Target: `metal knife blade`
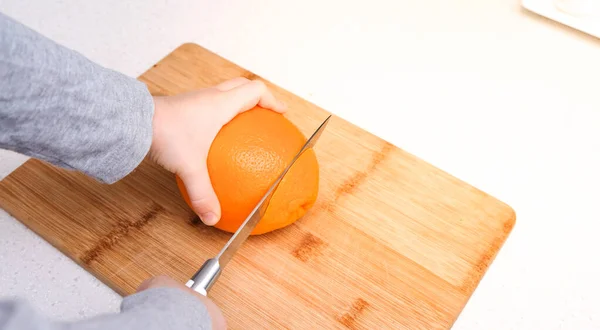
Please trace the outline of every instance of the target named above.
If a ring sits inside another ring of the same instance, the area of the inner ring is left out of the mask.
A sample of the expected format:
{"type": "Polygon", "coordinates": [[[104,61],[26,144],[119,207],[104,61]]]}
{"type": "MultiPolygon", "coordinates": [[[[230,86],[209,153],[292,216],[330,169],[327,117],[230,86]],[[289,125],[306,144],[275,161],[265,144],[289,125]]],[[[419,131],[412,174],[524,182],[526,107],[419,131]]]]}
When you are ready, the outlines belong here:
{"type": "Polygon", "coordinates": [[[260,220],[264,215],[274,192],[283,178],[292,166],[305,150],[313,147],[316,143],[325,129],[331,117],[330,114],[322,123],[307,141],[275,181],[246,219],[221,250],[218,255],[214,258],[207,260],[191,279],[185,285],[206,296],[208,291],[220,275],[222,269],[226,266],[242,244],[249,236],[260,220]]]}

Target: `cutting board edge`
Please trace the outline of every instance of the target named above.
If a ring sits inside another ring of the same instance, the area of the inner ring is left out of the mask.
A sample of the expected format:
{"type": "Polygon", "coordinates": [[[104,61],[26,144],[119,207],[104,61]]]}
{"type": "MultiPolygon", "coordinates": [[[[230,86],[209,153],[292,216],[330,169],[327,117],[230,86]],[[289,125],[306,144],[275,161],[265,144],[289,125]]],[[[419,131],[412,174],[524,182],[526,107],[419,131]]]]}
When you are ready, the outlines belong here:
{"type": "Polygon", "coordinates": [[[494,199],[506,209],[507,213],[506,220],[502,221],[503,229],[489,247],[488,251],[481,260],[481,262],[473,268],[473,272],[469,279],[471,284],[466,283],[464,286],[468,287],[465,291],[467,294],[459,313],[455,315],[454,319],[451,321],[450,328],[452,328],[466,306],[481,283],[481,282],[488,273],[496,259],[506,244],[516,224],[516,211],[509,205],[495,198],[494,199]]]}

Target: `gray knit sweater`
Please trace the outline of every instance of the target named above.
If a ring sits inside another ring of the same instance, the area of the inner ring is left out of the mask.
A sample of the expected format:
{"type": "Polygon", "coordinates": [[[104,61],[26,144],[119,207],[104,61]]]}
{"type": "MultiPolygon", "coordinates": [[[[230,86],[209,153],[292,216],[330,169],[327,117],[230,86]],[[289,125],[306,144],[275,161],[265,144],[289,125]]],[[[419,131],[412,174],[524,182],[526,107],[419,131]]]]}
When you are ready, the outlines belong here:
{"type": "MultiPolygon", "coordinates": [[[[103,182],[112,183],[124,177],[137,167],[149,150],[152,137],[153,100],[145,85],[137,80],[95,64],[76,52],[63,47],[0,13],[0,148],[7,149],[49,162],[58,166],[82,172],[103,182]]],[[[149,290],[123,298],[120,314],[106,315],[83,321],[67,323],[51,321],[39,314],[26,301],[16,300],[0,301],[0,330],[84,330],[125,329],[138,330],[171,329],[209,329],[211,324],[206,307],[193,296],[181,290],[164,288],[149,290]]]]}

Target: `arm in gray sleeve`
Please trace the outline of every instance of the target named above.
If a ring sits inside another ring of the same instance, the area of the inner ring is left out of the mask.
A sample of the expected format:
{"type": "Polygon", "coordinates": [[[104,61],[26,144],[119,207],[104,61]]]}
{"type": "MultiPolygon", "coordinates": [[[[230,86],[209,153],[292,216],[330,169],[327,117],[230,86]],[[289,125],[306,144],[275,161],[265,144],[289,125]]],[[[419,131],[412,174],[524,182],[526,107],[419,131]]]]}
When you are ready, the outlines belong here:
{"type": "Polygon", "coordinates": [[[73,322],[54,322],[46,319],[25,302],[20,301],[0,302],[0,330],[110,330],[114,329],[129,330],[161,330],[165,329],[180,330],[208,330],[212,328],[211,320],[205,305],[192,295],[181,290],[173,288],[156,288],[143,291],[127,297],[122,301],[120,314],[107,314],[81,321],[73,322]]]}
{"type": "MultiPolygon", "coordinates": [[[[96,65],[79,54],[57,44],[0,13],[0,148],[11,150],[50,162],[55,165],[85,173],[107,183],[115,182],[136,168],[150,149],[152,136],[153,100],[144,84],[134,79],[96,65]]],[[[53,322],[44,318],[25,302],[17,301],[0,302],[0,330],[102,330],[114,329],[137,330],[172,329],[178,330],[193,329],[210,329],[211,321],[205,306],[192,295],[176,289],[161,288],[148,290],[126,297],[123,301],[120,314],[102,316],[74,323],[53,322]]]]}
{"type": "Polygon", "coordinates": [[[76,52],[61,46],[6,16],[0,12],[0,147],[43,160],[64,168],[80,171],[105,183],[112,183],[119,180],[136,168],[146,155],[151,145],[152,135],[153,100],[145,84],[135,79],[97,65],[76,52]]]}

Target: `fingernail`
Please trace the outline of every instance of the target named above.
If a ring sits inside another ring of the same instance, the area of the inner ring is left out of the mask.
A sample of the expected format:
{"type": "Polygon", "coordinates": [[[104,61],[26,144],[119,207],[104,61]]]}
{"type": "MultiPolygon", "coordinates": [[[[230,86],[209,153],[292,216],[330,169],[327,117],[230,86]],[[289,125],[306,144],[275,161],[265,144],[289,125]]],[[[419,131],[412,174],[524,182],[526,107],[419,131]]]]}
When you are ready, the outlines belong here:
{"type": "Polygon", "coordinates": [[[217,223],[218,219],[217,215],[215,213],[211,212],[208,212],[201,215],[201,221],[207,225],[211,226],[217,223]]]}

